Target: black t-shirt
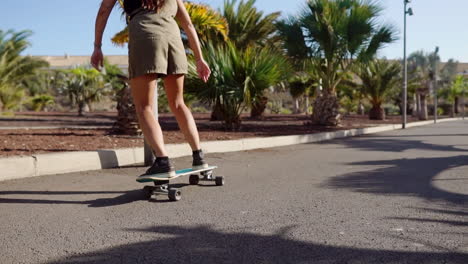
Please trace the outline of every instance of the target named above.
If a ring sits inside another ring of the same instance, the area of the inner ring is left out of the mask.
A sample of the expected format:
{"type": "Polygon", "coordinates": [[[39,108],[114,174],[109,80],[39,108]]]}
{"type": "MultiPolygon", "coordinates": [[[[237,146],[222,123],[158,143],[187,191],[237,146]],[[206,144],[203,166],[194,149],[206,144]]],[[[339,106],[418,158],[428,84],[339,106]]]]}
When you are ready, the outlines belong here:
{"type": "Polygon", "coordinates": [[[142,0],[124,0],[124,10],[128,15],[132,13],[135,10],[142,6],[142,0]]]}

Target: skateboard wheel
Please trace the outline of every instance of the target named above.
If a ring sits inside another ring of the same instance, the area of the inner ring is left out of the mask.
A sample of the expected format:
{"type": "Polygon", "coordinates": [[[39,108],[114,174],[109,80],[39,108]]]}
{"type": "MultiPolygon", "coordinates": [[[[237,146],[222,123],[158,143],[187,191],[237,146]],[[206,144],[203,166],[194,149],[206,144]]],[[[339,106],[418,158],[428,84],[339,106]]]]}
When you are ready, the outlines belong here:
{"type": "Polygon", "coordinates": [[[200,180],[199,176],[195,174],[191,174],[193,175],[190,175],[189,180],[190,185],[198,185],[200,180]]]}
{"type": "Polygon", "coordinates": [[[170,189],[168,193],[169,200],[174,201],[179,201],[181,198],[181,191],[180,191],[177,189],[170,189]]]}
{"type": "Polygon", "coordinates": [[[215,178],[215,182],[217,186],[223,186],[225,184],[225,180],[223,176],[218,176],[215,178]]]}
{"type": "Polygon", "coordinates": [[[151,186],[144,186],[143,190],[145,198],[148,199],[150,199],[153,193],[153,188],[152,190],[151,186]]]}

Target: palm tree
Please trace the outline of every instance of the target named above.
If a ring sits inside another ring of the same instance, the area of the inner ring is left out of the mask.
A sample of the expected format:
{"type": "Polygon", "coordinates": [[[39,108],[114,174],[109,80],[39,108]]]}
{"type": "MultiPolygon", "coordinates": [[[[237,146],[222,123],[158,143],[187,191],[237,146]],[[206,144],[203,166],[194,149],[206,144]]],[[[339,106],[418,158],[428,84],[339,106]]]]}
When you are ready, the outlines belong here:
{"type": "Polygon", "coordinates": [[[426,53],[423,51],[416,51],[408,56],[408,70],[411,74],[410,73],[410,78],[412,81],[417,83],[415,88],[416,102],[416,108],[417,114],[420,120],[428,120],[427,101],[427,97],[429,96],[431,84],[433,81],[435,70],[435,64],[441,59],[434,53],[426,53]]]}
{"type": "Polygon", "coordinates": [[[315,86],[316,80],[311,78],[306,74],[301,74],[299,73],[294,76],[288,81],[289,91],[295,102],[294,107],[294,113],[298,113],[305,112],[307,113],[309,104],[308,102],[309,98],[313,96],[315,89],[314,84],[315,86]],[[302,112],[299,104],[299,98],[304,98],[305,103],[302,112]]]}
{"type": "Polygon", "coordinates": [[[467,84],[467,82],[464,76],[460,75],[458,75],[449,87],[442,89],[438,90],[440,96],[445,99],[449,104],[450,102],[450,117],[454,117],[456,113],[456,110],[458,102],[456,99],[465,94],[468,89],[467,84]]]}
{"type": "Polygon", "coordinates": [[[55,71],[48,69],[42,69],[44,70],[39,70],[33,75],[23,79],[22,84],[26,89],[29,96],[33,96],[45,94],[52,92],[55,82],[54,75],[56,74],[55,71]]]}
{"type": "Polygon", "coordinates": [[[392,89],[396,87],[400,80],[401,67],[401,63],[375,59],[367,63],[360,65],[357,73],[362,81],[363,92],[368,98],[372,105],[369,114],[369,118],[372,120],[385,120],[385,113],[382,104],[387,100],[387,96],[392,89]]]}
{"type": "Polygon", "coordinates": [[[86,105],[90,108],[90,111],[92,111],[92,103],[100,101],[104,95],[109,93],[109,87],[106,87],[103,77],[100,72],[93,68],[78,67],[73,69],[67,70],[65,72],[67,75],[67,79],[64,86],[62,87],[62,91],[69,96],[70,101],[78,106],[78,115],[83,117],[84,113],[84,109],[86,105]]]}
{"type": "MultiPolygon", "coordinates": [[[[457,77],[458,71],[458,61],[457,61],[453,59],[449,59],[440,70],[440,81],[438,81],[439,87],[440,88],[444,89],[445,88],[449,88],[455,81],[458,76],[457,77]]],[[[459,113],[459,109],[458,109],[460,98],[458,95],[455,99],[454,106],[455,106],[454,113],[457,114],[459,113]]]]}
{"type": "Polygon", "coordinates": [[[321,80],[322,92],[316,97],[313,107],[312,119],[316,124],[337,126],[340,118],[337,94],[337,87],[356,63],[370,61],[378,50],[386,44],[393,42],[396,38],[393,28],[388,25],[377,25],[376,20],[382,10],[375,2],[356,0],[309,0],[306,9],[298,20],[302,30],[296,32],[303,34],[304,41],[309,49],[308,55],[314,58],[314,63],[318,75],[321,80]]]}
{"type": "Polygon", "coordinates": [[[34,111],[46,111],[48,106],[55,104],[55,100],[54,97],[46,94],[41,94],[43,95],[38,95],[34,96],[31,100],[32,107],[34,111]]]}
{"type": "Polygon", "coordinates": [[[3,110],[9,109],[13,109],[19,106],[25,95],[25,89],[23,80],[35,74],[39,68],[48,67],[48,63],[42,60],[28,56],[21,56],[21,54],[30,44],[27,39],[33,34],[29,31],[25,31],[15,32],[11,30],[5,32],[5,31],[0,30],[0,100],[3,110]]]}
{"type": "Polygon", "coordinates": [[[285,64],[285,59],[281,56],[271,52],[268,48],[249,47],[243,50],[238,49],[233,43],[228,43],[225,47],[219,46],[208,45],[205,49],[206,54],[212,54],[207,57],[207,61],[212,67],[212,74],[207,83],[203,83],[198,77],[193,61],[189,59],[189,73],[187,77],[186,87],[187,91],[193,93],[204,102],[213,106],[217,105],[221,113],[227,130],[236,130],[240,128],[241,122],[240,116],[246,107],[250,106],[256,102],[252,98],[261,98],[265,90],[280,80],[282,76],[282,70],[285,64]]]}
{"type": "MultiPolygon", "coordinates": [[[[276,12],[264,15],[264,13],[258,10],[255,7],[256,0],[239,1],[235,0],[225,0],[221,11],[228,24],[229,39],[237,48],[242,50],[252,46],[259,47],[266,47],[271,48],[278,44],[278,38],[275,34],[276,28],[274,23],[280,15],[280,12],[276,12]]],[[[252,101],[250,105],[252,118],[261,118],[268,103],[268,98],[262,94],[257,97],[252,97],[252,101]]],[[[219,105],[215,105],[213,111],[212,120],[218,120],[222,119],[222,116],[219,105]]]]}

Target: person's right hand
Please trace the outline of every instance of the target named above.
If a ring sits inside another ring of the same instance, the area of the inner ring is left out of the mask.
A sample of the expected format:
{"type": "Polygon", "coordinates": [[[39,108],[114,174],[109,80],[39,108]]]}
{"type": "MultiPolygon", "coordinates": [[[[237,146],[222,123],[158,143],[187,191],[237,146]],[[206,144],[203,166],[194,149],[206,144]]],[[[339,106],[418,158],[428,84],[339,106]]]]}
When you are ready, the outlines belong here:
{"type": "Polygon", "coordinates": [[[200,59],[196,61],[197,72],[200,79],[201,79],[206,83],[210,77],[211,71],[208,65],[203,59],[200,59]]]}
{"type": "Polygon", "coordinates": [[[101,70],[103,66],[103,54],[101,49],[99,48],[95,48],[93,53],[91,57],[91,64],[96,70],[101,71],[101,70]]]}

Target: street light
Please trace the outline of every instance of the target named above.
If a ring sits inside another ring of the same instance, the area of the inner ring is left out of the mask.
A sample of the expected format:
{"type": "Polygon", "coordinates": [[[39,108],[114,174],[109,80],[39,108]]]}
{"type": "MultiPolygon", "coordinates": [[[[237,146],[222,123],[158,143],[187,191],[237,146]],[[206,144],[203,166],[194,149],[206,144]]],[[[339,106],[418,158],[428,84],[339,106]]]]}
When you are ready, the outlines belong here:
{"type": "Polygon", "coordinates": [[[410,16],[413,16],[414,14],[412,8],[408,8],[407,14],[410,16]]]}
{"type": "Polygon", "coordinates": [[[403,95],[403,100],[402,105],[403,103],[402,112],[403,110],[402,117],[402,129],[406,128],[407,118],[407,67],[406,46],[406,20],[407,14],[411,16],[414,14],[412,8],[407,9],[407,4],[411,2],[411,0],[404,0],[404,74],[403,95]]]}
{"type": "Polygon", "coordinates": [[[437,73],[438,71],[437,66],[437,55],[439,51],[439,47],[437,46],[435,50],[434,57],[434,81],[433,85],[434,95],[434,123],[438,122],[437,121],[438,115],[437,111],[438,109],[438,105],[437,88],[437,82],[438,77],[437,73]]]}
{"type": "MultiPolygon", "coordinates": [[[[461,119],[465,120],[465,90],[468,86],[468,80],[464,78],[463,80],[462,87],[463,88],[462,93],[462,106],[463,104],[462,111],[463,111],[462,114],[463,118],[461,119]]],[[[464,76],[463,74],[462,76],[464,76]]]]}

